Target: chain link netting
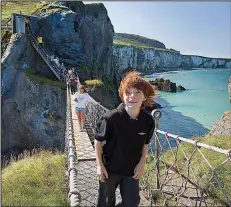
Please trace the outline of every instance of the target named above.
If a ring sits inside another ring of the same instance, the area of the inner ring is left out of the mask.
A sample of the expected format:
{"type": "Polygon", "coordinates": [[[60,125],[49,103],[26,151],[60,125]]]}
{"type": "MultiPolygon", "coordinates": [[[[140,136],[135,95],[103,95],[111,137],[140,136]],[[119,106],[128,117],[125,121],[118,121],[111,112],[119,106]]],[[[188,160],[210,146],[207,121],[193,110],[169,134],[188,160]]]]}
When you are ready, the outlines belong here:
{"type": "Polygon", "coordinates": [[[231,151],[212,146],[202,143],[198,140],[188,139],[156,129],[152,141],[149,146],[149,155],[147,161],[145,173],[142,178],[143,186],[148,198],[152,200],[152,205],[165,206],[231,206],[231,190],[230,186],[231,170],[231,151]]]}

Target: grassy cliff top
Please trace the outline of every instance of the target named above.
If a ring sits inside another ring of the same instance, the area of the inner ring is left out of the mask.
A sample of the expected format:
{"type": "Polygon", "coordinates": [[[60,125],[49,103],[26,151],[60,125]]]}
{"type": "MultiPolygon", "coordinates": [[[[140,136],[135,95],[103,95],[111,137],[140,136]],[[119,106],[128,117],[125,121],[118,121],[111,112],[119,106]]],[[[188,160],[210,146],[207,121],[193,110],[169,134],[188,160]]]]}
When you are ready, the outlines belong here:
{"type": "Polygon", "coordinates": [[[20,13],[20,10],[22,14],[31,15],[37,11],[39,9],[48,4],[48,2],[36,1],[13,1],[11,2],[1,2],[2,10],[2,24],[6,24],[9,20],[10,21],[12,13],[20,13]]]}
{"type": "Polygon", "coordinates": [[[133,46],[141,48],[149,48],[151,49],[156,48],[163,49],[165,50],[166,48],[164,44],[156,40],[147,38],[145,37],[133,34],[119,33],[115,33],[114,37],[114,41],[112,42],[116,45],[131,46],[133,46]]]}

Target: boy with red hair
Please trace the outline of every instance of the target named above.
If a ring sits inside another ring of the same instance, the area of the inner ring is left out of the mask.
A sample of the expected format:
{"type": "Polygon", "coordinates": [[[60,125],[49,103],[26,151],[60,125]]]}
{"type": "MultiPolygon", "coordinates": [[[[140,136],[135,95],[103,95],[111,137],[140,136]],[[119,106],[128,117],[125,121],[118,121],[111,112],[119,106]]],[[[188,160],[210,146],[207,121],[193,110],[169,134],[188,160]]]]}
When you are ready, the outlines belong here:
{"type": "Polygon", "coordinates": [[[101,117],[97,124],[95,138],[95,144],[97,167],[97,173],[99,177],[99,191],[97,207],[115,206],[115,191],[118,185],[120,186],[120,190],[122,201],[118,206],[134,207],[138,206],[140,202],[139,191],[139,179],[143,173],[148,149],[148,145],[152,137],[155,126],[153,117],[143,109],[154,104],[154,91],[152,87],[149,83],[139,76],[139,72],[129,72],[121,81],[119,89],[119,96],[123,102],[115,109],[110,111],[101,117]]]}

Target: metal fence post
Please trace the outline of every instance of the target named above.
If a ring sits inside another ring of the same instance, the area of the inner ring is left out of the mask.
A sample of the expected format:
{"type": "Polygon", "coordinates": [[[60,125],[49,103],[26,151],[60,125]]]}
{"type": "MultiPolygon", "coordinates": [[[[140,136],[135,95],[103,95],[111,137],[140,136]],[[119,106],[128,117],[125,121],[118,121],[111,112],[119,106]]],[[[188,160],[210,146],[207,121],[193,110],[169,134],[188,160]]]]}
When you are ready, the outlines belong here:
{"type": "Polygon", "coordinates": [[[159,141],[158,133],[156,131],[158,128],[158,123],[159,125],[158,121],[161,117],[162,114],[161,113],[159,110],[156,109],[151,112],[151,113],[155,121],[155,132],[154,130],[155,136],[155,149],[156,165],[156,186],[158,190],[160,188],[159,175],[159,144],[158,139],[159,141]]]}

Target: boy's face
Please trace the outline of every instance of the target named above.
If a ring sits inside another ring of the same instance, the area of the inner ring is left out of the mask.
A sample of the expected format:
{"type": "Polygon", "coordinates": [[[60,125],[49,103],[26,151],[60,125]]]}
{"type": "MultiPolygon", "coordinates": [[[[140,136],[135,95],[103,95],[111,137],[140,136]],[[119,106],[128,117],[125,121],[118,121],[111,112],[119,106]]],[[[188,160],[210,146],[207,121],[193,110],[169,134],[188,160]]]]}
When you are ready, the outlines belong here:
{"type": "Polygon", "coordinates": [[[141,106],[143,101],[147,100],[146,99],[144,96],[143,92],[135,88],[128,88],[128,89],[124,91],[123,95],[123,99],[126,106],[127,107],[131,109],[140,109],[141,106]]]}

